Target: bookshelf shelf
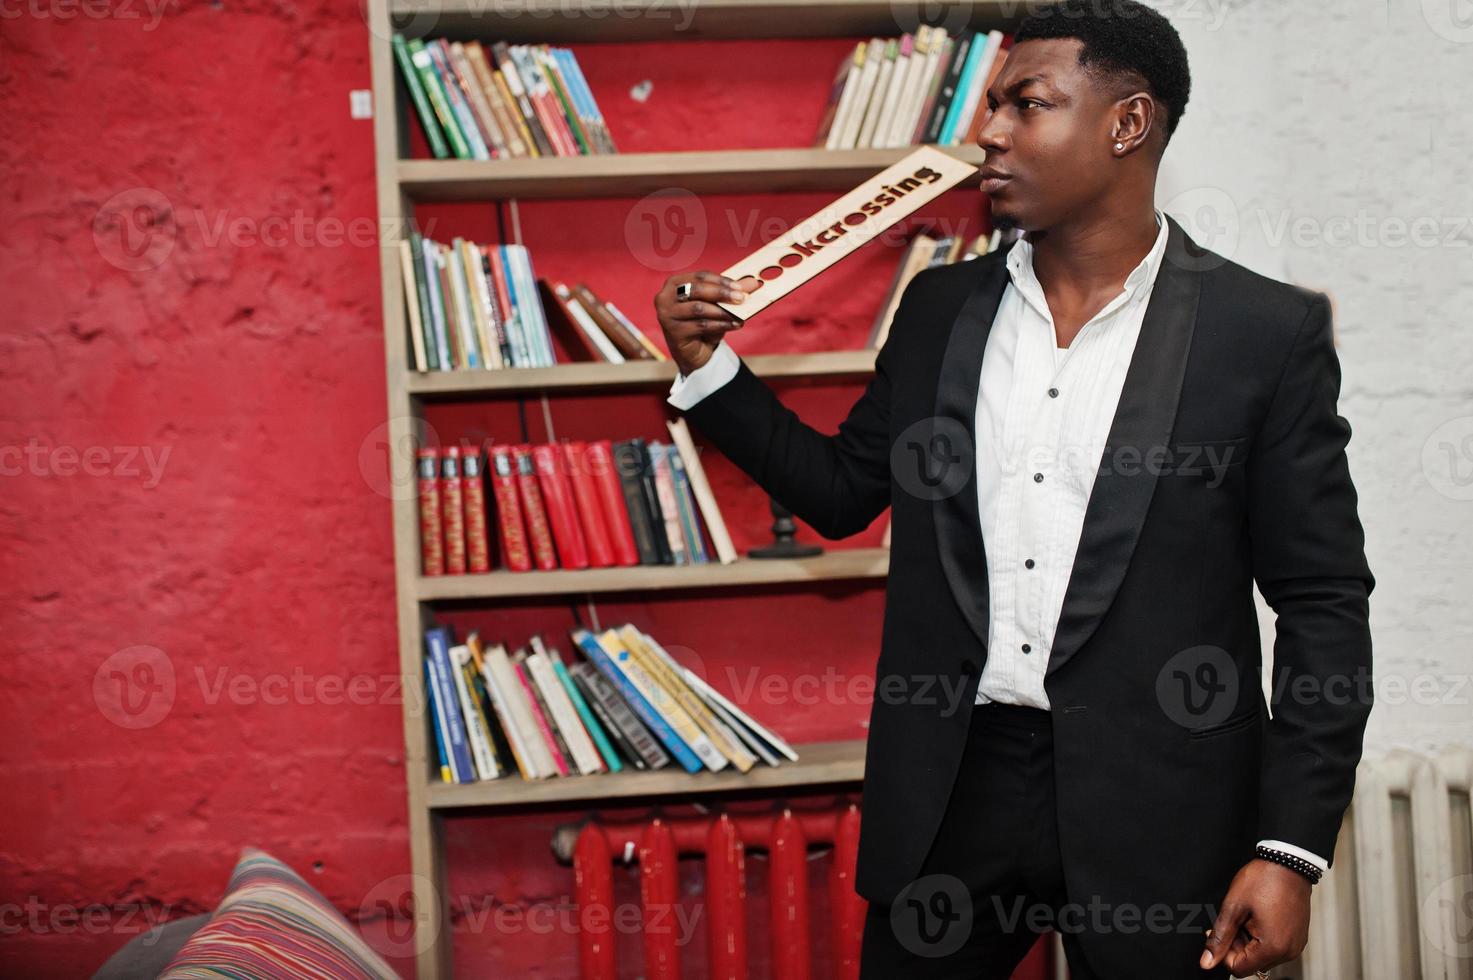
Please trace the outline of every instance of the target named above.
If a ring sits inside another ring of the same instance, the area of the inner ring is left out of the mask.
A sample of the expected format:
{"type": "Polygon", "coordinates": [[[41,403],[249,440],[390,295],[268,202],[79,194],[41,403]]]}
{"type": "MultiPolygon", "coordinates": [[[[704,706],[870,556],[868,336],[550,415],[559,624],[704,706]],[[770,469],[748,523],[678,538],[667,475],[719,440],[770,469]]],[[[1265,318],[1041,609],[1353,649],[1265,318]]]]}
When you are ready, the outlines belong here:
{"type": "MultiPolygon", "coordinates": [[[[407,383],[409,393],[428,399],[466,398],[484,394],[533,392],[538,391],[666,387],[673,382],[677,372],[673,362],[635,361],[622,364],[596,363],[573,363],[544,368],[445,371],[411,375],[407,383]]],[[[862,377],[873,372],[876,351],[871,349],[824,352],[744,356],[743,360],[755,374],[766,379],[862,377]]]]}
{"type": "MultiPolygon", "coordinates": [[[[396,172],[399,187],[409,199],[419,201],[616,197],[638,196],[678,186],[695,193],[763,193],[847,190],[914,151],[914,146],[896,148],[840,150],[812,148],[691,151],[478,161],[452,160],[398,160],[396,172]]],[[[986,153],[975,145],[935,147],[965,162],[981,166],[986,153]]],[[[975,186],[981,178],[975,174],[960,186],[975,186]]]]}
{"type": "Polygon", "coordinates": [[[407,33],[459,38],[494,37],[512,42],[543,42],[669,40],[890,35],[914,29],[919,11],[935,12],[926,22],[943,21],[955,30],[967,26],[1009,27],[1025,12],[1024,5],[1008,0],[976,0],[935,4],[912,8],[885,0],[705,0],[686,7],[664,0],[612,5],[602,0],[414,0],[391,0],[389,8],[394,24],[407,33]]]}
{"type": "Polygon", "coordinates": [[[672,797],[688,798],[760,790],[857,785],[863,778],[865,743],[863,739],[795,745],[799,760],[771,768],[759,764],[746,774],[730,771],[690,774],[680,769],[562,777],[532,782],[510,779],[458,785],[431,783],[428,788],[428,805],[436,811],[483,807],[509,807],[542,804],[598,804],[617,799],[672,797]]]}
{"type": "Polygon", "coordinates": [[[832,550],[806,559],[758,559],[742,558],[730,564],[710,564],[687,566],[642,566],[594,569],[516,572],[496,571],[485,574],[417,578],[416,596],[421,602],[592,593],[726,587],[744,585],[856,579],[883,578],[888,574],[889,548],[853,548],[832,550]]]}

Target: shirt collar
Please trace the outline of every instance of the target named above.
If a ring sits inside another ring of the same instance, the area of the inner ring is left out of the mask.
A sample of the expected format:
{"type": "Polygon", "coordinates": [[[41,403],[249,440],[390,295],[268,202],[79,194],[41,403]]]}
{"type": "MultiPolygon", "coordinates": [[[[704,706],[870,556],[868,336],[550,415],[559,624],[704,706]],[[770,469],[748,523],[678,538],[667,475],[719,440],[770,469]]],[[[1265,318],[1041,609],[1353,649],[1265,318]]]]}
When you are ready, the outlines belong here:
{"type": "MultiPolygon", "coordinates": [[[[1143,286],[1148,287],[1153,284],[1165,251],[1169,235],[1169,229],[1164,215],[1158,208],[1154,212],[1158,227],[1158,235],[1151,249],[1126,278],[1123,291],[1128,296],[1134,296],[1143,286]]],[[[1008,271],[1013,284],[1033,302],[1037,293],[1037,299],[1042,300],[1042,290],[1033,269],[1033,245],[1024,238],[1020,238],[1009,251],[1006,259],[1008,271]]]]}

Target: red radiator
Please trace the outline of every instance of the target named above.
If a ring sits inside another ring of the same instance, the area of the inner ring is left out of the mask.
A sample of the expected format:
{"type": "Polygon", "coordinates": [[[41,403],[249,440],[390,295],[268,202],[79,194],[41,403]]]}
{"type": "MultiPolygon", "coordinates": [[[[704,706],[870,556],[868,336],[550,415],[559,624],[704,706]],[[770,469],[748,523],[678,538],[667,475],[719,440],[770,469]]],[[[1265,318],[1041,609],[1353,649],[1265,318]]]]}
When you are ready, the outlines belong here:
{"type": "MultiPolygon", "coordinates": [[[[616,856],[637,855],[644,929],[640,932],[647,980],[680,980],[682,970],[676,932],[664,921],[679,899],[677,863],[680,854],[704,855],[706,861],[707,975],[713,980],[745,980],[748,976],[747,907],[745,856],[748,849],[766,850],[769,856],[770,941],[773,980],[809,980],[813,972],[807,851],[810,845],[833,846],[833,863],[828,877],[829,935],[833,961],[829,973],[838,980],[857,980],[861,937],[867,903],[854,892],[854,873],[860,826],[859,808],[851,805],[837,810],[658,818],[643,822],[588,822],[578,832],[572,852],[580,928],[580,962],[582,980],[616,980],[613,863],[616,856]]],[[[1048,975],[1048,943],[1039,942],[1014,975],[1014,980],[1044,980],[1048,975]]]]}

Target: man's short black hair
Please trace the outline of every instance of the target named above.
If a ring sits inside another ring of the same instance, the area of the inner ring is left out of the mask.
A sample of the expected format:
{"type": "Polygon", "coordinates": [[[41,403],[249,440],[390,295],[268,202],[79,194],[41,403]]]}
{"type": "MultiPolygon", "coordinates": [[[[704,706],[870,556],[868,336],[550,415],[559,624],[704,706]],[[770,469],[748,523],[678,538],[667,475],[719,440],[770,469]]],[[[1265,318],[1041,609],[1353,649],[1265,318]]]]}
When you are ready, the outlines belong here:
{"type": "Polygon", "coordinates": [[[1076,39],[1082,42],[1078,63],[1098,78],[1122,85],[1137,85],[1143,80],[1148,91],[1166,110],[1165,137],[1168,142],[1187,106],[1190,90],[1190,76],[1186,50],[1175,28],[1163,15],[1135,0],[1062,0],[1037,10],[1022,20],[1014,36],[1014,45],[1029,40],[1056,39],[1076,39]]]}

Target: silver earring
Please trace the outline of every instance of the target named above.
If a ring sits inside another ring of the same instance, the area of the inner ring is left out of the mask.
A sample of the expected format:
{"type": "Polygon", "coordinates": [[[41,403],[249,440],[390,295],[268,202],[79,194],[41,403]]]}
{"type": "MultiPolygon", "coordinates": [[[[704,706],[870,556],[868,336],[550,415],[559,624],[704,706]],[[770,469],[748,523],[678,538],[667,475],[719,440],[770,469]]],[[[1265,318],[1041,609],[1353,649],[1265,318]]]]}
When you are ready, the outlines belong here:
{"type": "Polygon", "coordinates": [[[1124,145],[1123,142],[1115,142],[1115,150],[1120,151],[1124,149],[1124,145]]]}

